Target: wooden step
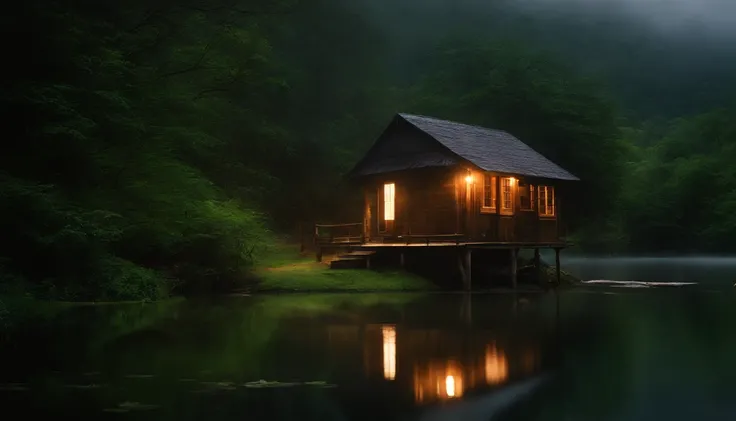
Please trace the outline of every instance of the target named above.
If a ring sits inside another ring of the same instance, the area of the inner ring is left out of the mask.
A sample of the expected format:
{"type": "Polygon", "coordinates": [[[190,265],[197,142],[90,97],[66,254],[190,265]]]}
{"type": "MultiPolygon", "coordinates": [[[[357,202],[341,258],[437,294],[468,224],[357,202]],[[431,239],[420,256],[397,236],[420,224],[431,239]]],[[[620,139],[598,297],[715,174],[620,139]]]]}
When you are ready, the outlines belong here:
{"type": "Polygon", "coordinates": [[[348,258],[359,257],[364,258],[369,257],[375,254],[377,252],[373,251],[359,250],[360,251],[355,251],[344,253],[337,256],[340,258],[348,258]]]}
{"type": "Polygon", "coordinates": [[[367,263],[365,258],[359,257],[340,257],[330,262],[330,269],[347,269],[366,268],[367,263]]]}

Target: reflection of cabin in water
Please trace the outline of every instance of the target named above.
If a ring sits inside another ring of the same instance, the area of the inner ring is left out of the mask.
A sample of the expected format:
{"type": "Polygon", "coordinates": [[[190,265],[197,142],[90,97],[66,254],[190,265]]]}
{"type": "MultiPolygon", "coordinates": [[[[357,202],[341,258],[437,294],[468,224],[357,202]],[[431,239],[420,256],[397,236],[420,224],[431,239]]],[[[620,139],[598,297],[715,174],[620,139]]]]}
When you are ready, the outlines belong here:
{"type": "Polygon", "coordinates": [[[507,132],[414,115],[398,114],[375,143],[349,173],[349,178],[364,191],[363,222],[354,224],[318,225],[314,228],[319,259],[322,249],[342,245],[353,246],[367,252],[388,248],[429,247],[459,247],[466,252],[460,266],[466,286],[470,286],[470,249],[481,247],[510,250],[514,262],[519,248],[535,249],[537,257],[540,248],[555,249],[559,267],[559,250],[566,247],[560,192],[566,182],[579,179],[546,158],[507,132]]]}
{"type": "Polygon", "coordinates": [[[470,391],[502,386],[510,382],[538,374],[542,368],[542,357],[540,343],[501,335],[492,331],[475,331],[471,338],[458,330],[444,329],[411,328],[393,324],[370,324],[362,326],[329,326],[328,330],[337,338],[344,337],[346,333],[352,332],[351,338],[362,341],[361,349],[365,377],[393,382],[401,389],[412,389],[415,404],[426,404],[462,397],[470,391]]]}

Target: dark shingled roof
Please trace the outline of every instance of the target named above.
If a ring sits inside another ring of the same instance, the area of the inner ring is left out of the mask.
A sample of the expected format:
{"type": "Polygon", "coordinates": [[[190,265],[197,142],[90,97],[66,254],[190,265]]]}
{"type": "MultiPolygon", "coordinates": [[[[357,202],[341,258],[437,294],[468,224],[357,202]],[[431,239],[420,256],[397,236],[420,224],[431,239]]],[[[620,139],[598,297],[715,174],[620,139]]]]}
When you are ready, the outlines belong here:
{"type": "Polygon", "coordinates": [[[484,170],[543,178],[565,180],[578,180],[580,179],[546,158],[518,139],[507,132],[422,116],[401,113],[399,116],[440,143],[455,154],[484,170]]]}
{"type": "Polygon", "coordinates": [[[430,167],[445,167],[457,164],[460,160],[448,154],[444,154],[434,151],[424,152],[412,154],[411,160],[404,157],[381,157],[381,159],[376,161],[368,160],[359,164],[359,170],[352,171],[359,175],[365,175],[378,174],[404,170],[415,169],[430,167]]]}

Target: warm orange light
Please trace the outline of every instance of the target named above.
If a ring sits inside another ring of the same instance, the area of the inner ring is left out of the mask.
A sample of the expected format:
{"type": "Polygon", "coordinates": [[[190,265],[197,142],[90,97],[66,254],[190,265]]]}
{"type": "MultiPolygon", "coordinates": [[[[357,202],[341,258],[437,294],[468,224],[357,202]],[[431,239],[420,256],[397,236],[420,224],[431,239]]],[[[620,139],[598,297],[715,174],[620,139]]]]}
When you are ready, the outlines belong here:
{"type": "Polygon", "coordinates": [[[508,361],[503,351],[496,348],[495,344],[491,344],[486,347],[485,358],[485,372],[487,384],[492,385],[500,384],[504,382],[508,379],[508,361]]]}
{"type": "Polygon", "coordinates": [[[395,194],[396,192],[394,183],[388,183],[384,185],[384,219],[387,221],[393,221],[395,218],[395,194]]]}
{"type": "Polygon", "coordinates": [[[513,186],[515,184],[516,180],[514,177],[511,177],[510,180],[510,185],[513,186]]]}
{"type": "Polygon", "coordinates": [[[396,330],[394,326],[382,326],[383,348],[383,360],[384,378],[388,380],[394,380],[396,375],[396,330]]]}
{"type": "Polygon", "coordinates": [[[446,377],[445,381],[446,393],[448,397],[455,397],[455,381],[454,377],[450,375],[446,377]]]}
{"type": "Polygon", "coordinates": [[[414,382],[415,402],[422,404],[440,400],[459,398],[463,396],[465,383],[468,379],[464,378],[463,368],[459,363],[452,361],[434,360],[425,365],[415,365],[413,381],[414,382]]]}
{"type": "Polygon", "coordinates": [[[471,175],[467,175],[465,178],[466,183],[470,184],[471,183],[473,182],[473,176],[471,175]]]}

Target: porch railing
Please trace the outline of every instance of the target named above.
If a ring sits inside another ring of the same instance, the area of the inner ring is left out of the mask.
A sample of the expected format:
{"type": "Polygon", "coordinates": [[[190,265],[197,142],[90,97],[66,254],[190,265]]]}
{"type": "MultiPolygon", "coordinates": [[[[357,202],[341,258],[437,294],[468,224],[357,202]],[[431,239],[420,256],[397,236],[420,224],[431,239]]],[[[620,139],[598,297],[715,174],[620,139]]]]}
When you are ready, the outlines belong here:
{"type": "Polygon", "coordinates": [[[408,245],[410,244],[423,243],[427,245],[431,243],[453,243],[458,244],[465,239],[465,234],[430,234],[426,235],[416,234],[409,234],[407,235],[402,235],[398,237],[396,242],[404,243],[408,245]]]}
{"type": "Polygon", "coordinates": [[[338,245],[361,244],[365,241],[363,222],[359,223],[331,224],[315,224],[314,229],[314,242],[318,245],[338,245]]]}

